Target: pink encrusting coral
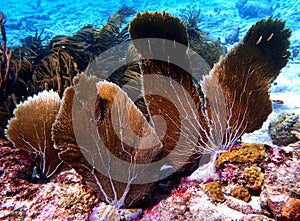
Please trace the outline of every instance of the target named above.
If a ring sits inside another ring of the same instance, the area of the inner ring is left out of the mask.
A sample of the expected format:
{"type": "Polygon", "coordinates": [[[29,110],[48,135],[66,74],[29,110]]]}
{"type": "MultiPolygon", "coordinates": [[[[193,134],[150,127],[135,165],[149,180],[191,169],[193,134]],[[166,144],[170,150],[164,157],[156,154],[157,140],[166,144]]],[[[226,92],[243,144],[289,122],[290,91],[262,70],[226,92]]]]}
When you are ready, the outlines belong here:
{"type": "Polygon", "coordinates": [[[216,171],[222,175],[219,181],[225,199],[222,203],[217,199],[212,198],[210,193],[205,190],[206,184],[197,182],[188,182],[182,181],[180,185],[167,197],[152,207],[145,210],[143,217],[139,220],[220,220],[224,221],[239,220],[297,220],[300,211],[299,207],[300,169],[299,165],[300,159],[299,152],[292,152],[288,153],[283,150],[280,151],[282,161],[277,162],[276,156],[273,152],[275,147],[265,146],[266,156],[251,162],[251,158],[248,162],[226,161],[216,171]],[[260,189],[255,190],[248,187],[249,181],[243,172],[247,169],[260,166],[264,175],[264,181],[260,189]]]}

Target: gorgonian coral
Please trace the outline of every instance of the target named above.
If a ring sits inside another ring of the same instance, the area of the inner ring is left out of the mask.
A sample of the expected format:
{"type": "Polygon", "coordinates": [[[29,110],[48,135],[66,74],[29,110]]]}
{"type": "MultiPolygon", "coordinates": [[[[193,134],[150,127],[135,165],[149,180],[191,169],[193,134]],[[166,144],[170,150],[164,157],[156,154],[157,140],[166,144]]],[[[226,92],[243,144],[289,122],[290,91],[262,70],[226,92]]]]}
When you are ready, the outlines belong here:
{"type": "MultiPolygon", "coordinates": [[[[65,90],[61,102],[57,101],[55,118],[41,120],[47,123],[47,131],[44,124],[39,123],[32,133],[38,141],[50,141],[46,148],[55,148],[60,159],[79,173],[102,201],[108,203],[107,207],[101,203],[91,219],[112,220],[122,208],[128,208],[136,205],[151,194],[156,183],[161,177],[160,172],[166,167],[173,167],[179,170],[185,170],[191,167],[203,153],[212,153],[212,159],[209,164],[199,168],[188,179],[204,180],[212,178],[218,178],[214,171],[218,153],[226,150],[237,142],[243,134],[260,128],[272,110],[268,91],[271,84],[286,64],[289,56],[288,48],[291,31],[284,28],[284,22],[272,18],[264,19],[252,26],[240,44],[236,45],[227,55],[221,58],[207,76],[207,66],[202,58],[192,59],[193,53],[189,50],[186,26],[177,18],[165,13],[149,13],[137,14],[130,24],[129,31],[132,42],[126,49],[134,47],[137,53],[129,62],[136,65],[138,61],[141,72],[120,75],[127,79],[119,85],[102,80],[104,73],[110,74],[106,62],[114,74],[107,76],[111,80],[117,80],[116,71],[109,59],[103,61],[96,59],[96,66],[100,67],[100,71],[90,66],[86,71],[75,78],[73,84],[65,90]],[[139,99],[142,94],[146,110],[142,111],[137,107],[135,98],[139,99]],[[129,84],[132,80],[139,90],[138,96],[127,92],[132,89],[129,84]],[[48,133],[44,138],[37,131],[48,133]],[[199,66],[205,70],[199,74],[199,66]]],[[[7,135],[14,142],[15,137],[8,135],[20,130],[32,129],[27,123],[23,129],[18,129],[19,124],[7,135]]],[[[36,104],[46,107],[44,115],[50,114],[48,104],[36,104]]],[[[118,55],[122,50],[115,46],[111,51],[118,55]]],[[[22,145],[32,144],[21,136],[22,145]]],[[[125,57],[111,56],[118,61],[125,57]]],[[[33,147],[41,147],[42,143],[38,143],[33,147]]],[[[106,58],[103,54],[99,58],[106,58]]]]}
{"type": "MultiPolygon", "coordinates": [[[[145,98],[149,107],[149,111],[152,116],[159,114],[164,118],[170,130],[167,141],[162,140],[164,147],[172,150],[177,143],[176,136],[183,135],[188,141],[189,145],[199,153],[213,153],[211,162],[215,162],[217,152],[226,150],[238,141],[243,134],[259,129],[272,111],[272,104],[269,98],[269,89],[272,83],[286,64],[290,55],[288,50],[291,30],[284,28],[285,23],[277,19],[270,18],[262,20],[253,25],[241,42],[237,45],[215,65],[208,75],[204,76],[200,84],[205,98],[202,100],[190,73],[172,63],[172,58],[177,56],[181,57],[183,66],[189,62],[186,51],[174,50],[179,46],[174,43],[174,48],[167,48],[162,45],[149,44],[145,46],[134,43],[142,58],[141,70],[144,76],[156,74],[162,83],[159,88],[169,88],[165,95],[170,100],[174,99],[170,96],[175,96],[181,107],[176,109],[180,112],[176,114],[171,105],[165,110],[168,103],[156,95],[151,95],[155,86],[150,81],[146,82],[144,77],[145,98]],[[171,81],[163,81],[164,75],[178,82],[182,87],[178,90],[171,81]],[[148,59],[149,53],[158,56],[167,58],[167,62],[162,59],[158,60],[148,59]],[[182,126],[182,118],[190,123],[182,126]],[[187,98],[191,98],[190,102],[187,98]]],[[[147,12],[143,14],[137,14],[136,18],[132,20],[129,31],[132,39],[157,37],[167,39],[171,39],[187,46],[186,29],[182,24],[171,30],[165,28],[165,26],[176,20],[166,13],[156,13],[152,14],[147,12]]],[[[189,179],[205,179],[209,177],[215,177],[214,166],[212,163],[198,169],[189,179]]],[[[180,155],[192,153],[187,150],[180,155]]]]}
{"type": "Polygon", "coordinates": [[[61,171],[63,167],[63,161],[58,158],[58,151],[54,149],[51,137],[51,128],[59,109],[60,99],[57,93],[52,91],[43,91],[37,95],[30,97],[25,102],[18,104],[14,112],[15,117],[8,122],[8,127],[5,132],[8,139],[11,140],[16,148],[22,148],[34,153],[36,162],[42,175],[41,180],[47,179],[61,171]]]}
{"type": "Polygon", "coordinates": [[[36,33],[35,37],[30,36],[26,38],[31,39],[31,41],[21,47],[14,47],[13,49],[7,46],[6,31],[5,27],[6,19],[4,13],[0,12],[0,31],[2,38],[0,49],[0,137],[4,137],[4,129],[9,118],[13,116],[12,112],[18,102],[25,101],[27,97],[38,93],[43,90],[48,90],[52,89],[58,92],[61,98],[65,88],[71,85],[73,77],[85,70],[91,60],[107,49],[114,46],[119,43],[128,40],[128,36],[127,27],[123,28],[126,18],[134,12],[132,7],[124,6],[109,18],[106,25],[101,29],[90,26],[84,27],[72,36],[57,36],[52,39],[49,44],[42,44],[43,40],[40,35],[36,33]]]}
{"type": "MultiPolygon", "coordinates": [[[[128,97],[117,85],[107,82],[97,82],[95,78],[89,77],[82,75],[74,88],[70,88],[66,90],[60,110],[56,120],[53,126],[53,139],[56,148],[60,150],[59,157],[84,177],[86,183],[93,187],[99,198],[117,208],[127,207],[137,202],[145,196],[149,196],[154,184],[148,183],[133,184],[139,180],[142,175],[142,170],[147,170],[151,172],[150,163],[156,160],[160,155],[162,149],[162,145],[153,129],[142,114],[128,97]],[[146,165],[140,170],[138,165],[146,165]],[[93,93],[97,99],[93,100],[93,93]],[[89,93],[89,98],[85,97],[89,93]]],[[[159,175],[151,173],[152,177],[159,175]]]]}

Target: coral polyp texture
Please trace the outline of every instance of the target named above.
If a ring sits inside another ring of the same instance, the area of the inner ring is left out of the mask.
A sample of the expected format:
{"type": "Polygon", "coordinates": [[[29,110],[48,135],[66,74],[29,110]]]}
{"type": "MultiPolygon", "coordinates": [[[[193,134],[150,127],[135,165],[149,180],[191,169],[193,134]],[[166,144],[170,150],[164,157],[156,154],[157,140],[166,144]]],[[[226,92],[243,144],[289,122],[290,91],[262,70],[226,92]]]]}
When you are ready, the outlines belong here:
{"type": "Polygon", "coordinates": [[[287,114],[289,113],[284,112],[279,115],[278,119],[271,121],[268,129],[269,131],[270,136],[274,144],[281,146],[286,146],[290,144],[294,143],[298,140],[296,136],[292,133],[290,132],[299,130],[300,126],[300,119],[299,121],[300,116],[293,113],[287,114]]]}
{"type": "Polygon", "coordinates": [[[221,154],[216,163],[217,168],[218,167],[224,163],[227,162],[238,162],[236,163],[256,162],[265,158],[267,155],[264,145],[260,144],[249,144],[243,143],[236,149],[230,150],[221,154]]]}
{"type": "Polygon", "coordinates": [[[236,186],[233,190],[231,194],[234,197],[238,199],[242,200],[246,202],[249,202],[251,200],[251,196],[247,188],[239,186],[236,186]]]}
{"type": "MultiPolygon", "coordinates": [[[[178,18],[165,12],[139,13],[131,20],[128,31],[132,44],[126,49],[127,55],[125,59],[134,58],[130,64],[105,76],[105,70],[100,73],[88,61],[104,49],[95,42],[89,42],[89,47],[73,44],[76,39],[83,43],[94,31],[83,29],[73,37],[54,40],[52,52],[35,69],[38,82],[44,82],[45,89],[52,88],[58,92],[46,90],[19,104],[7,126],[6,135],[17,150],[24,149],[35,154],[34,160],[28,155],[30,167],[38,167],[42,175],[49,183],[30,184],[27,180],[22,179],[22,185],[29,185],[35,193],[38,186],[56,190],[61,194],[58,198],[49,191],[46,195],[59,203],[49,204],[44,214],[36,214],[40,221],[54,216],[63,218],[70,210],[81,216],[69,216],[73,219],[104,220],[205,220],[248,220],[267,217],[274,218],[287,218],[297,213],[298,201],[283,202],[290,197],[283,192],[279,207],[275,208],[270,195],[280,194],[270,187],[271,183],[280,184],[288,181],[272,175],[273,171],[288,167],[290,180],[299,184],[299,177],[291,175],[299,170],[299,154],[288,153],[260,144],[243,144],[239,142],[242,135],[259,129],[272,111],[272,104],[268,94],[271,85],[287,62],[290,55],[288,50],[291,31],[285,28],[285,22],[274,18],[263,19],[252,26],[243,39],[209,71],[210,65],[200,56],[193,60],[194,51],[189,50],[189,38],[186,25],[178,18]],[[195,169],[196,165],[203,154],[211,154],[210,162],[195,169]],[[167,196],[164,191],[177,182],[178,186],[167,196]],[[166,168],[178,172],[169,177],[164,175],[166,168]],[[280,154],[289,156],[274,164],[280,154]],[[90,50],[93,44],[97,49],[93,56],[90,50]],[[127,91],[138,91],[136,97],[127,91]],[[65,63],[72,64],[72,69],[67,69],[65,63]],[[182,180],[179,176],[192,173],[182,180]],[[133,88],[126,84],[134,81],[133,88]],[[289,214],[287,208],[292,208],[293,212],[289,214]],[[72,188],[80,188],[80,193],[72,188]],[[79,203],[86,202],[88,207],[79,203]],[[79,73],[88,65],[88,69],[79,73]],[[81,181],[76,181],[76,177],[80,177],[81,181]]],[[[123,21],[122,14],[128,15],[130,8],[123,7],[115,16],[115,22],[107,24],[115,31],[104,28],[96,36],[108,38],[101,46],[115,46],[126,33],[117,33],[123,21]]],[[[4,201],[0,206],[8,208],[8,202],[4,201]]],[[[107,66],[115,66],[113,62],[107,62],[107,66]]],[[[96,64],[106,64],[96,59],[96,64]]],[[[10,197],[6,193],[5,201],[10,197]]],[[[11,217],[9,213],[4,218],[11,217]]]]}
{"type": "Polygon", "coordinates": [[[217,181],[213,181],[215,182],[212,182],[205,184],[203,189],[209,193],[209,194],[212,198],[221,202],[224,202],[225,201],[225,197],[222,191],[222,189],[220,183],[217,181]]]}
{"type": "Polygon", "coordinates": [[[248,182],[249,186],[261,186],[263,182],[264,178],[264,174],[262,172],[260,167],[254,166],[249,167],[251,168],[246,168],[244,171],[245,180],[248,182]]]}

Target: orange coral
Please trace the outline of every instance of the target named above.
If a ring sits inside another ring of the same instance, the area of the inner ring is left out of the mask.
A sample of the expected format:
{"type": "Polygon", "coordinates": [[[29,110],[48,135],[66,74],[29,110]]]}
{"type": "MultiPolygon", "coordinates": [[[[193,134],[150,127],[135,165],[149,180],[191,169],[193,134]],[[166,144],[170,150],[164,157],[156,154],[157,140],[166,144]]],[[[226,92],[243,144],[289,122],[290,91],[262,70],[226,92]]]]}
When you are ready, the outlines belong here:
{"type": "Polygon", "coordinates": [[[261,168],[256,166],[251,166],[250,168],[246,168],[244,171],[245,180],[249,183],[250,186],[261,186],[264,180],[264,173],[261,172],[261,168]]]}

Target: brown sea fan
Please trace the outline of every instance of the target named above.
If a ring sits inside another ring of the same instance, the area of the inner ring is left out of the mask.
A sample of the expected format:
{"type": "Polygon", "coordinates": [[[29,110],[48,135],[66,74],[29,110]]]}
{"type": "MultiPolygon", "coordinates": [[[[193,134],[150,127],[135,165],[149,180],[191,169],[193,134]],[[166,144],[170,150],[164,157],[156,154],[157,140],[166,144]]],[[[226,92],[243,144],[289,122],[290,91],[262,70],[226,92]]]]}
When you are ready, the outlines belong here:
{"type": "MultiPolygon", "coordinates": [[[[97,78],[82,75],[75,79],[77,82],[74,87],[66,90],[60,110],[55,122],[52,130],[55,147],[60,150],[59,157],[84,177],[85,181],[96,193],[99,198],[104,201],[117,208],[128,207],[138,202],[145,197],[150,196],[154,183],[144,183],[141,179],[145,170],[151,171],[150,164],[160,157],[162,146],[156,134],[143,115],[123,91],[115,84],[103,81],[97,82],[97,78]]],[[[153,176],[159,176],[150,172],[150,175],[153,180],[159,180],[153,176]]]]}
{"type": "MultiPolygon", "coordinates": [[[[272,111],[272,104],[269,98],[269,89],[272,83],[286,64],[290,55],[288,50],[291,30],[284,28],[285,23],[277,19],[270,18],[262,20],[252,26],[242,41],[236,46],[214,66],[209,75],[204,77],[200,83],[201,91],[197,93],[191,74],[177,67],[178,64],[171,64],[174,57],[178,56],[187,61],[186,51],[175,50],[166,48],[164,43],[160,45],[151,44],[152,40],[146,45],[134,44],[141,56],[141,68],[143,76],[154,75],[167,76],[182,85],[181,89],[177,90],[170,81],[161,80],[164,89],[169,91],[164,94],[174,94],[179,101],[181,107],[177,110],[184,109],[184,113],[179,110],[178,114],[172,106],[165,108],[166,102],[161,103],[161,98],[152,94],[154,85],[149,81],[144,81],[146,103],[149,107],[150,116],[161,115],[167,123],[167,142],[162,141],[164,145],[170,152],[174,149],[178,141],[174,138],[181,136],[185,137],[191,147],[184,152],[177,154],[181,157],[184,153],[191,156],[191,150],[195,149],[195,153],[214,153],[210,164],[206,165],[195,172],[189,179],[203,179],[212,177],[216,178],[214,171],[214,163],[217,157],[217,152],[226,150],[240,139],[243,134],[259,129],[272,111]],[[148,59],[149,53],[166,56],[168,60],[159,59],[155,60],[148,59]],[[192,126],[185,127],[181,124],[182,118],[187,119],[192,126]],[[185,95],[189,95],[193,101],[193,108],[188,103],[185,95]],[[198,96],[203,93],[203,100],[198,96]],[[195,136],[199,137],[195,144],[195,136]],[[189,116],[184,114],[190,112],[189,116]]],[[[174,40],[174,48],[180,48],[178,42],[188,45],[181,33],[186,33],[183,24],[176,27],[182,31],[176,31],[177,35],[168,29],[163,30],[165,24],[181,23],[167,13],[148,13],[138,14],[131,22],[129,31],[132,39],[145,38],[160,38],[174,40]]],[[[175,160],[175,164],[180,163],[175,160]]]]}
{"type": "Polygon", "coordinates": [[[28,98],[25,102],[18,104],[14,112],[15,117],[9,120],[7,128],[5,132],[7,138],[15,145],[13,147],[25,149],[35,154],[35,159],[42,176],[40,180],[48,179],[55,176],[64,169],[63,161],[58,158],[58,151],[53,148],[53,143],[51,137],[51,128],[59,109],[60,99],[57,93],[52,91],[43,91],[38,94],[28,98]]]}
{"type": "MultiPolygon", "coordinates": [[[[131,23],[129,31],[135,48],[140,55],[140,68],[142,73],[122,75],[133,78],[124,80],[125,84],[130,80],[134,81],[144,97],[147,115],[139,110],[133,101],[124,91],[128,89],[124,84],[124,90],[115,84],[100,80],[91,73],[84,73],[75,78],[74,85],[65,90],[61,103],[57,94],[54,102],[40,102],[41,95],[31,98],[15,110],[16,118],[10,122],[7,134],[17,146],[28,145],[28,149],[34,150],[38,147],[45,147],[35,152],[49,154],[48,159],[59,160],[56,155],[81,175],[89,187],[93,189],[101,201],[106,202],[110,206],[98,209],[106,220],[106,208],[112,213],[118,212],[120,208],[130,208],[150,196],[156,183],[160,178],[160,172],[163,167],[173,166],[174,168],[184,170],[189,167],[204,153],[212,153],[211,163],[198,169],[188,180],[218,178],[214,171],[214,164],[219,151],[224,151],[237,142],[244,133],[259,129],[272,110],[268,89],[283,67],[287,62],[290,30],[284,28],[284,22],[270,18],[259,22],[252,27],[240,44],[219,61],[207,76],[192,72],[199,69],[193,67],[194,60],[203,63],[203,59],[192,59],[188,46],[188,39],[185,26],[179,19],[166,13],[145,13],[136,15],[131,23]],[[34,106],[42,115],[41,119],[31,119],[34,106]],[[31,128],[30,119],[36,127],[31,128]],[[26,122],[23,126],[17,122],[26,122]],[[138,41],[143,37],[146,41],[138,41]],[[53,144],[57,150],[53,152],[53,144]]],[[[48,95],[55,92],[42,92],[48,95]]],[[[42,162],[41,168],[47,168],[42,162]]]]}

